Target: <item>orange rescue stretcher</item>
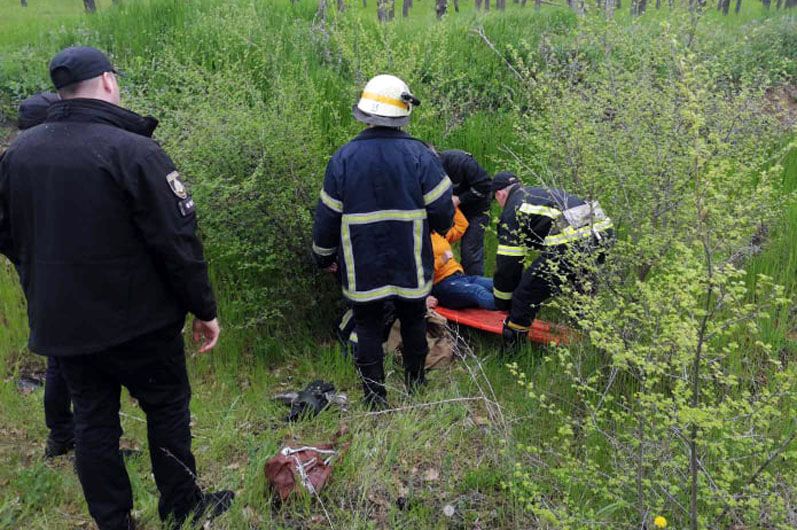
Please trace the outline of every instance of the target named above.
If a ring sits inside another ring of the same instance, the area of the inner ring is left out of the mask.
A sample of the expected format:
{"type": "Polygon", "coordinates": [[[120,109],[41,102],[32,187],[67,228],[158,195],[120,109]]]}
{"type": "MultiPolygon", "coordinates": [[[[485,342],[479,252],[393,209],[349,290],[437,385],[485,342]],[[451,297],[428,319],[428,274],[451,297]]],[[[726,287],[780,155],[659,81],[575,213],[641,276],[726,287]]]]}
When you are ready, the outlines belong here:
{"type": "MultiPolygon", "coordinates": [[[[494,311],[476,308],[454,309],[437,306],[434,310],[449,321],[459,325],[469,327],[491,333],[501,335],[504,321],[507,316],[507,311],[494,311]]],[[[528,339],[533,342],[543,344],[569,344],[573,342],[575,337],[575,332],[566,326],[537,319],[533,321],[528,334],[528,339]]]]}

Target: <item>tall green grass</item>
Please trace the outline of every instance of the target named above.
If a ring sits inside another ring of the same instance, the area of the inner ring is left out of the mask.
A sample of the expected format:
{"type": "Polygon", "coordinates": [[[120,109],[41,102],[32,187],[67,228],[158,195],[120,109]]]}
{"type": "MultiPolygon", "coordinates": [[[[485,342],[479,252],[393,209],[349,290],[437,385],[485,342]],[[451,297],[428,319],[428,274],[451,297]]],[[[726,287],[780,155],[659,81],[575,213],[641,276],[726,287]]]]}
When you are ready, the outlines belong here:
{"type": "MultiPolygon", "coordinates": [[[[122,80],[126,104],[162,119],[157,135],[192,186],[221,304],[222,342],[214,353],[191,360],[195,446],[204,482],[239,489],[239,504],[221,523],[224,527],[327,527],[316,502],[308,498],[275,512],[264,497],[263,463],[284,441],[325,441],[344,420],[353,429],[354,443],[323,498],[336,527],[533,527],[540,522],[503,485],[512,474],[513,454],[501,441],[510,438],[540,447],[557,433],[505,369],[496,338],[473,335],[470,339],[512,425],[507,432],[487,420],[483,406],[455,403],[380,419],[368,417],[356,405],[348,415],[329,414],[307,424],[285,425],[278,420],[285,411],[268,398],[275,391],[300,386],[317,376],[329,379],[358,399],[356,374],[329,337],[338,290],[331,280],[316,274],[300,250],[308,247],[307,227],[327,156],[360,129],[350,117],[350,107],[368,76],[387,70],[405,76],[424,104],[414,112],[410,132],[442,149],[461,148],[472,152],[491,172],[511,166],[514,152],[524,151],[516,132],[523,118],[513,101],[526,88],[506,66],[514,49],[541,68],[540,49],[567,58],[577,49],[573,36],[583,24],[602,24],[596,17],[579,20],[566,9],[545,7],[541,13],[509,3],[507,13],[478,13],[464,0],[462,12],[437,22],[430,2],[417,1],[410,18],[382,26],[376,23],[373,0],[367,10],[350,1],[349,12],[338,16],[331,1],[326,27],[316,17],[315,1],[127,0],[89,16],[80,13],[80,2],[31,2],[30,12],[9,1],[0,6],[0,107],[12,115],[15,104],[25,95],[48,87],[46,62],[62,46],[91,43],[109,51],[128,76],[122,80]],[[422,476],[431,466],[441,471],[443,479],[427,482],[422,476]],[[458,509],[453,520],[440,514],[449,502],[458,509]],[[486,46],[477,32],[481,27],[498,52],[486,46]],[[410,508],[400,509],[395,500],[408,495],[410,508]]],[[[10,430],[15,448],[0,467],[0,527],[70,528],[88,519],[69,465],[45,466],[16,446],[27,445],[39,452],[44,435],[38,394],[20,397],[9,379],[0,384],[0,428],[10,430]]],[[[732,84],[748,74],[781,79],[795,75],[794,15],[762,11],[758,3],[747,1],[741,16],[723,17],[712,10],[699,22],[696,52],[710,59],[732,84]]],[[[0,367],[12,375],[25,355],[26,319],[14,272],[0,266],[0,367]]],[[[768,273],[794,293],[797,270],[797,212],[793,202],[779,225],[771,227],[765,251],[749,263],[749,273],[768,273]]],[[[479,388],[462,365],[432,374],[430,389],[414,401],[400,396],[400,371],[390,364],[391,394],[399,405],[477,395],[479,388]]],[[[573,389],[543,349],[528,348],[515,359],[538,387],[547,389],[570,412],[577,411],[573,389]]],[[[156,526],[156,493],[144,458],[130,462],[137,504],[146,528],[156,526]]],[[[624,9],[618,16],[619,24],[640,43],[653,38],[661,25],[685,16],[682,11],[653,10],[633,21],[624,9]]],[[[796,323],[787,311],[766,324],[766,338],[778,347],[791,348],[786,336],[796,323]]],[[[146,436],[139,409],[125,399],[123,407],[126,437],[142,443],[146,436]]],[[[784,196],[797,187],[797,154],[784,160],[784,196]]],[[[597,369],[604,360],[582,345],[585,372],[597,369]]],[[[615,56],[631,66],[640,59],[636,49],[622,49],[615,56]]],[[[611,463],[611,448],[594,441],[603,463],[611,463]]],[[[601,50],[581,48],[585,61],[601,61],[601,50]]],[[[571,494],[587,505],[593,497],[588,490],[571,494]]],[[[622,380],[617,385],[630,396],[635,383],[622,380]]]]}

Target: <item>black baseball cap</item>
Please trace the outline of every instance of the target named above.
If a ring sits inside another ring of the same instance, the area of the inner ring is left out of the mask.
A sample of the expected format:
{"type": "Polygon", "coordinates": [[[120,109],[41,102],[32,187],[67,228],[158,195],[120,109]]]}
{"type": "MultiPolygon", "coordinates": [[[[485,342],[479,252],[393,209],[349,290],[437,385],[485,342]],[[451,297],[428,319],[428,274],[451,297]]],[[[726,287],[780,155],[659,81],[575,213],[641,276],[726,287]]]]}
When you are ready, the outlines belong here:
{"type": "Polygon", "coordinates": [[[59,95],[49,92],[47,93],[40,93],[29,97],[22,102],[19,107],[18,120],[18,125],[20,130],[28,129],[45,121],[49,107],[53,103],[59,100],[59,95]]]}
{"type": "Polygon", "coordinates": [[[491,193],[495,194],[494,193],[511,185],[520,183],[520,182],[516,175],[510,172],[498,172],[494,177],[492,181],[491,188],[491,193]]]}
{"type": "Polygon", "coordinates": [[[51,79],[56,89],[60,89],[71,84],[96,77],[106,72],[118,73],[106,55],[97,48],[81,46],[67,48],[59,52],[51,61],[49,67],[51,79]]]}

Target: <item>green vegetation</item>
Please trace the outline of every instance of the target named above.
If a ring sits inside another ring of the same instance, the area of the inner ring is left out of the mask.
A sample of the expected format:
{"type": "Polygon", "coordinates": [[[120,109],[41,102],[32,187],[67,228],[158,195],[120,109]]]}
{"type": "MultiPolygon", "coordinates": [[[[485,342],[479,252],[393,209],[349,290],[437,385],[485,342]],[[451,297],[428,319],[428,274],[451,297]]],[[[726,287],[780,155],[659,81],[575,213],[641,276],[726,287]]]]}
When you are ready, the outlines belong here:
{"type": "MultiPolygon", "coordinates": [[[[216,526],[227,528],[599,528],[639,528],[663,514],[675,529],[694,521],[702,528],[794,528],[797,516],[792,507],[797,490],[794,402],[797,391],[794,296],[797,285],[797,150],[789,149],[796,103],[783,90],[797,80],[797,18],[747,3],[739,16],[694,15],[680,8],[651,10],[637,19],[620,12],[613,21],[545,5],[541,11],[510,5],[505,13],[473,11],[472,2],[437,22],[430,2],[416,2],[410,17],[381,25],[357,0],[341,15],[330,4],[324,17],[312,1],[128,0],[85,17],[78,2],[32,1],[26,12],[15,1],[0,5],[0,111],[11,119],[19,99],[49,86],[45,65],[55,51],[70,44],[92,44],[111,52],[122,70],[126,105],[162,119],[156,135],[181,169],[199,206],[201,227],[222,305],[223,339],[218,351],[191,360],[195,446],[203,484],[236,488],[240,501],[216,526]],[[600,277],[602,289],[595,299],[569,292],[547,315],[580,328],[585,340],[569,348],[530,349],[503,360],[492,337],[470,336],[473,353],[450,369],[432,372],[429,388],[412,400],[403,395],[397,369],[388,377],[392,404],[409,409],[371,417],[357,404],[344,414],[330,410],[311,422],[288,426],[271,394],[324,376],[357,400],[360,393],[354,372],[330,337],[338,291],[331,280],[313,270],[308,251],[313,207],[326,161],[333,151],[358,131],[349,108],[368,77],[385,71],[401,76],[422,99],[409,132],[440,147],[470,150],[490,170],[513,169],[527,182],[545,182],[598,198],[616,222],[620,238],[600,277]],[[308,497],[276,510],[266,496],[262,466],[284,441],[327,442],[343,422],[351,431],[352,446],[318,500],[308,497]]],[[[13,270],[0,266],[0,404],[0,528],[75,528],[90,520],[68,461],[41,462],[45,434],[39,392],[22,396],[15,388],[16,376],[41,366],[41,360],[25,351],[25,315],[13,270]]],[[[157,527],[156,492],[145,457],[129,461],[139,517],[145,528],[157,527]]],[[[128,399],[123,402],[125,440],[146,444],[142,412],[128,399]]]]}

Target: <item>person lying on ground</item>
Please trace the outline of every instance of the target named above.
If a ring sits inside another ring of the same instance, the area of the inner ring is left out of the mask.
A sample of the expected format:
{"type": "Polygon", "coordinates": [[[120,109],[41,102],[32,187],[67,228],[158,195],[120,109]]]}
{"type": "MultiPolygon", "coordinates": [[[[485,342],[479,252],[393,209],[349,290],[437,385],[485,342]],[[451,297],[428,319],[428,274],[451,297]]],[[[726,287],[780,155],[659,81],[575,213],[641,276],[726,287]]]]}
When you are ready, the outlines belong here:
{"type": "Polygon", "coordinates": [[[494,284],[491,278],[477,275],[466,275],[462,266],[456,259],[452,251],[451,244],[461,239],[468,229],[468,220],[459,208],[455,208],[454,225],[444,237],[434,231],[431,236],[435,263],[434,284],[432,290],[432,296],[436,301],[427,300],[427,307],[431,302],[433,307],[438,304],[446,308],[457,309],[475,307],[491,310],[496,310],[492,289],[494,284]]]}

